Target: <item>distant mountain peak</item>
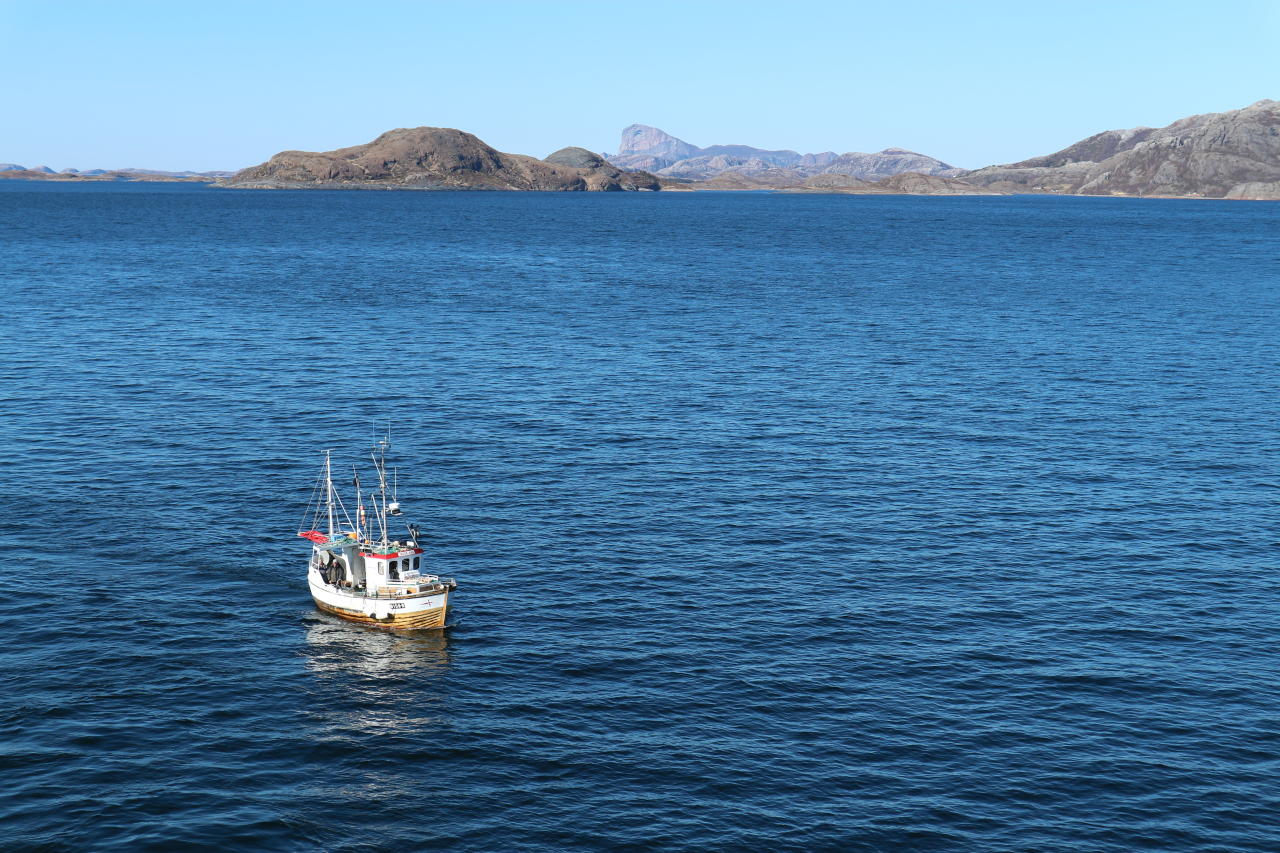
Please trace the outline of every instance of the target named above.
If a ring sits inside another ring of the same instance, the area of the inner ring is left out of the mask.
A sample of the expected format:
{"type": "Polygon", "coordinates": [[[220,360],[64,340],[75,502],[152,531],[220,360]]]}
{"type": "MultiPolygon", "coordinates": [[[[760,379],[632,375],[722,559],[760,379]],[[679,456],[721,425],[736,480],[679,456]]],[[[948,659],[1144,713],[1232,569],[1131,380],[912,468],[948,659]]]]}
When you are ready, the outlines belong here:
{"type": "Polygon", "coordinates": [[[640,154],[678,159],[695,155],[700,151],[698,147],[685,142],[655,127],[634,123],[623,130],[618,154],[640,154]]]}

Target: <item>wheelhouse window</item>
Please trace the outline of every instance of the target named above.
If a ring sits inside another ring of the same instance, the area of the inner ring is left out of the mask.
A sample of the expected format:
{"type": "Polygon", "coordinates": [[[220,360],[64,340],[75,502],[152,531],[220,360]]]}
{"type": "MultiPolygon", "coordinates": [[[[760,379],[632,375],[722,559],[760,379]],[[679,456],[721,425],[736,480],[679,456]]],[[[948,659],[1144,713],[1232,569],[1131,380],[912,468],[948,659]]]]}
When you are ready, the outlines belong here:
{"type": "Polygon", "coordinates": [[[413,569],[420,569],[420,557],[413,557],[413,569]]]}

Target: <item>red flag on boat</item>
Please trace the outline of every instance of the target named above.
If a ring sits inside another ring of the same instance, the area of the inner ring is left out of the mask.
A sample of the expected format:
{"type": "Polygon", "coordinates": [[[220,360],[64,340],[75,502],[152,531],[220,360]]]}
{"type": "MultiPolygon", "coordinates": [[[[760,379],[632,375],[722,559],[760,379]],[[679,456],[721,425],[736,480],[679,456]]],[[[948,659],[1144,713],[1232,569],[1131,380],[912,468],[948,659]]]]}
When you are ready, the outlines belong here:
{"type": "Polygon", "coordinates": [[[318,544],[325,544],[328,542],[328,538],[325,534],[315,530],[310,530],[312,531],[299,532],[299,536],[306,538],[318,544]]]}

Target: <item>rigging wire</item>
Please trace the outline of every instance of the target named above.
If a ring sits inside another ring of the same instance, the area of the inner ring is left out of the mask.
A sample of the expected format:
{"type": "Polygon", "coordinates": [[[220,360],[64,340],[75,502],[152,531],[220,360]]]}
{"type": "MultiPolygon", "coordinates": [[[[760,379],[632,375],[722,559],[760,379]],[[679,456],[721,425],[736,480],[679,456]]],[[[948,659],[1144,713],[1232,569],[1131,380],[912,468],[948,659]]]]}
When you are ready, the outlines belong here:
{"type": "Polygon", "coordinates": [[[314,530],[319,509],[317,500],[317,496],[324,478],[323,469],[317,477],[310,496],[300,519],[298,531],[299,533],[303,532],[308,513],[311,512],[313,505],[316,505],[316,515],[313,515],[312,522],[310,529],[314,530]]]}

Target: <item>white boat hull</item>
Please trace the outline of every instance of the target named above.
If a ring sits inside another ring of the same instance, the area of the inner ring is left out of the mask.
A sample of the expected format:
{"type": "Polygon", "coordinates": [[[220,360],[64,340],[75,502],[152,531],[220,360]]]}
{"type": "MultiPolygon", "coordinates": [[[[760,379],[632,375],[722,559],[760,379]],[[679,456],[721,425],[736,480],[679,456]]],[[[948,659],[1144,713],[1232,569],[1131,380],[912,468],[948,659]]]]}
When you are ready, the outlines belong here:
{"type": "Polygon", "coordinates": [[[427,629],[444,627],[448,608],[449,590],[425,595],[416,593],[369,596],[329,586],[318,579],[318,573],[311,571],[309,575],[309,584],[312,596],[318,608],[353,622],[391,629],[427,629]]]}

